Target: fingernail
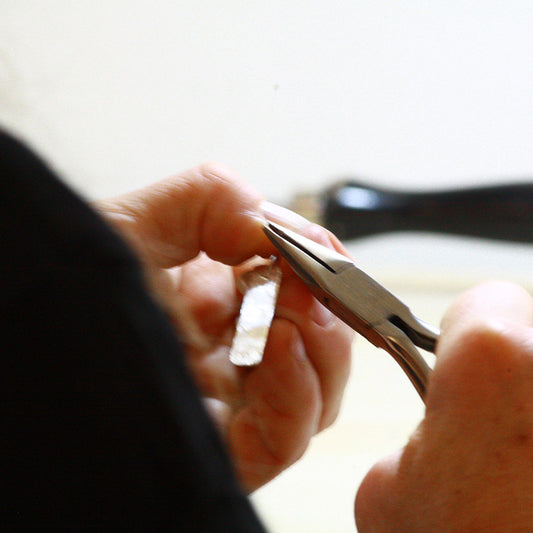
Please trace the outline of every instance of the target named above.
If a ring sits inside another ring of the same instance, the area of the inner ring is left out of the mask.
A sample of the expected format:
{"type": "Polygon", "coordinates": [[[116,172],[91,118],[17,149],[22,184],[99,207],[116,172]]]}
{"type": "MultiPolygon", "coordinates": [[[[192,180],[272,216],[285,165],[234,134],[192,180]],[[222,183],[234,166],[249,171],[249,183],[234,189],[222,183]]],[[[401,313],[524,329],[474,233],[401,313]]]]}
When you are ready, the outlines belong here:
{"type": "Polygon", "coordinates": [[[329,248],[334,248],[332,242],[328,233],[324,228],[318,225],[313,223],[308,226],[304,236],[320,244],[329,248]]]}
{"type": "Polygon", "coordinates": [[[301,232],[311,224],[308,220],[295,212],[273,203],[266,201],[262,203],[260,207],[266,219],[272,222],[277,223],[287,228],[297,232],[301,232]]]}
{"type": "Polygon", "coordinates": [[[322,327],[326,327],[331,323],[335,316],[323,305],[319,301],[315,299],[313,303],[313,306],[310,311],[310,316],[313,321],[317,324],[322,327]]]}

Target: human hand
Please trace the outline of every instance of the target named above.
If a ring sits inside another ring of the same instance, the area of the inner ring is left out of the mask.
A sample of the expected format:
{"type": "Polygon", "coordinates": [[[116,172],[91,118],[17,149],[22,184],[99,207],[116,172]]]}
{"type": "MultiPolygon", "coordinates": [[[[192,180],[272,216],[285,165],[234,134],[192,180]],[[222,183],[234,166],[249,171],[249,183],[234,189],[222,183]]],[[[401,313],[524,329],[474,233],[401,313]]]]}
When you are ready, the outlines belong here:
{"type": "Polygon", "coordinates": [[[523,289],[509,283],[491,282],[477,287],[463,295],[451,308],[443,321],[442,332],[437,348],[437,361],[427,389],[425,418],[404,449],[373,467],[360,486],[356,500],[355,513],[359,532],[496,532],[533,531],[533,301],[523,289]]]}
{"type": "MultiPolygon", "coordinates": [[[[352,331],[316,301],[301,282],[285,264],[276,310],[262,364],[250,369],[238,368],[229,363],[228,354],[242,297],[236,289],[236,280],[243,269],[242,263],[255,255],[268,257],[276,251],[262,231],[264,210],[261,197],[239,180],[229,170],[217,165],[206,165],[132,193],[99,203],[95,206],[129,241],[143,262],[151,290],[188,343],[188,361],[211,414],[225,439],[234,461],[237,473],[246,489],[252,490],[267,482],[301,456],[313,435],[333,422],[337,414],[349,371],[352,331]]],[[[307,236],[342,252],[342,246],[328,231],[278,208],[270,217],[290,217],[289,222],[307,236]]]]}

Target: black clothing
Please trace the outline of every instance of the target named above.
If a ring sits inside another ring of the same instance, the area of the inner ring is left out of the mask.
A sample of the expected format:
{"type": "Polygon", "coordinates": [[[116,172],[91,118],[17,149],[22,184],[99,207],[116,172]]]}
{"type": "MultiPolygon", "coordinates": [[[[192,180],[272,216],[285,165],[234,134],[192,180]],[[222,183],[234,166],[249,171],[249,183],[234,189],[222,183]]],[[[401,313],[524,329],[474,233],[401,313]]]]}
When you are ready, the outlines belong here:
{"type": "Polygon", "coordinates": [[[2,348],[0,403],[3,424],[0,431],[1,483],[5,491],[0,503],[1,530],[59,530],[219,532],[230,533],[263,531],[248,501],[238,487],[221,441],[203,408],[200,397],[186,369],[183,352],[168,321],[146,291],[140,267],[126,245],[93,210],[54,177],[50,170],[20,143],[0,132],[0,344],[2,348]]]}

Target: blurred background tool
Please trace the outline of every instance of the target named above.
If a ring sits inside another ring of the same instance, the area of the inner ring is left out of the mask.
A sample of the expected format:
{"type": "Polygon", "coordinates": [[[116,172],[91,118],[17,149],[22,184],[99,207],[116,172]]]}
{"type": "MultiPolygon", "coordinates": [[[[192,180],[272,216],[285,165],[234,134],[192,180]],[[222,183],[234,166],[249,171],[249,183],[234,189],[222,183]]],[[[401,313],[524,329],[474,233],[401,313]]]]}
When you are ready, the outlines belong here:
{"type": "Polygon", "coordinates": [[[347,240],[384,233],[403,231],[431,232],[527,243],[533,242],[533,183],[509,183],[465,188],[436,190],[419,192],[373,187],[367,183],[350,180],[338,182],[321,193],[297,195],[290,207],[304,216],[325,226],[343,240],[347,240]]]}

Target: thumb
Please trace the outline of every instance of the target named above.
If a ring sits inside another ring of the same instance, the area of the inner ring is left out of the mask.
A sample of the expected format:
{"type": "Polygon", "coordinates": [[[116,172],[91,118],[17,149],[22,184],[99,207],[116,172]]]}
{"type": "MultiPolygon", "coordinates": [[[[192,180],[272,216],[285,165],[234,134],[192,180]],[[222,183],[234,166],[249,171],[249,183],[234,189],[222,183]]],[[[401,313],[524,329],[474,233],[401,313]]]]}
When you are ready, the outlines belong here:
{"type": "MultiPolygon", "coordinates": [[[[435,531],[427,524],[432,520],[438,522],[440,513],[464,510],[476,514],[472,507],[450,507],[454,494],[472,505],[475,498],[467,498],[468,494],[487,494],[495,479],[504,480],[504,462],[494,461],[494,450],[510,452],[507,443],[511,443],[525,415],[518,412],[530,403],[531,380],[533,301],[525,290],[513,284],[495,281],[478,285],[458,298],[445,315],[437,350],[437,361],[428,386],[425,417],[405,447],[399,452],[376,464],[365,477],[357,494],[355,510],[359,531],[435,531]],[[414,523],[426,525],[414,529],[414,523]]],[[[508,460],[510,467],[523,468],[519,461],[508,460]]],[[[440,524],[447,523],[443,517],[440,524]]]]}
{"type": "Polygon", "coordinates": [[[274,249],[262,231],[263,224],[260,207],[263,198],[230,170],[221,165],[209,163],[148,186],[142,189],[98,203],[97,208],[132,240],[135,247],[148,256],[155,265],[166,268],[178,265],[194,257],[202,250],[213,259],[228,264],[237,264],[254,255],[269,255],[274,249]]]}

